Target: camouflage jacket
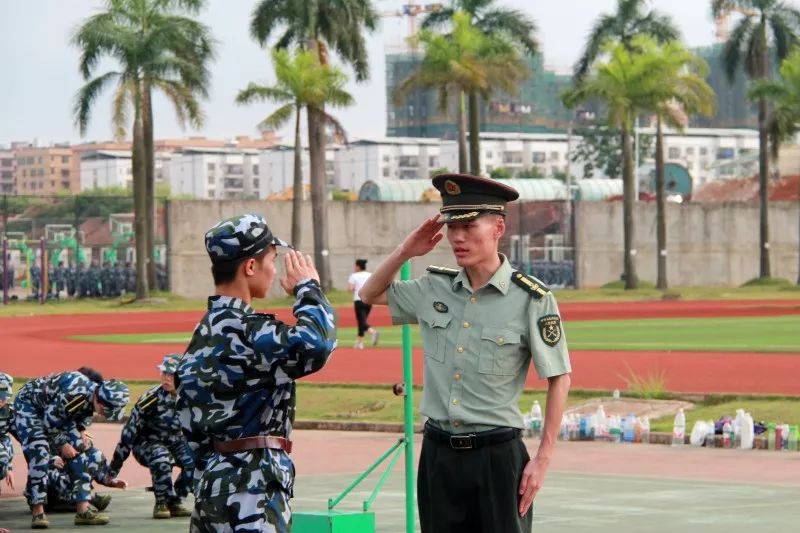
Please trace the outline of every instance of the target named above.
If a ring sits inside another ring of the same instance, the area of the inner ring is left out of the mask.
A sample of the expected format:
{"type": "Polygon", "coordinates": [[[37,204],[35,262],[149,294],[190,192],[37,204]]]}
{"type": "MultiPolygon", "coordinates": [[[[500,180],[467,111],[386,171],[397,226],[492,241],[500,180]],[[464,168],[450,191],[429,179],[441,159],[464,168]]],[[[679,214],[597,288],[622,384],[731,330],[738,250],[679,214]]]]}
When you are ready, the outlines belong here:
{"type": "Polygon", "coordinates": [[[14,426],[14,411],[12,403],[8,403],[0,409],[0,446],[4,447],[6,451],[8,463],[7,467],[9,470],[13,468],[11,461],[13,457],[13,446],[11,440],[11,436],[17,438],[14,426]]]}
{"type": "Polygon", "coordinates": [[[296,301],[293,310],[298,325],[290,326],[266,314],[258,314],[240,299],[224,296],[209,297],[207,314],[197,326],[177,372],[179,417],[184,434],[196,460],[196,497],[204,498],[230,493],[264,489],[269,482],[278,481],[291,495],[294,468],[287,454],[277,450],[241,452],[223,455],[213,451],[213,442],[265,434],[289,437],[294,417],[295,391],[294,380],[320,370],[328,360],[336,345],[333,310],[316,281],[306,280],[295,288],[296,301]]]}
{"type": "Polygon", "coordinates": [[[175,398],[159,385],[148,390],[139,398],[122,430],[120,440],[115,450],[110,467],[113,477],[115,477],[135,446],[148,442],[152,442],[168,444],[183,439],[180,425],[175,408],[175,398]]]}
{"type": "Polygon", "coordinates": [[[41,420],[43,428],[50,442],[58,448],[66,444],[77,445],[78,451],[83,451],[81,443],[73,437],[90,425],[94,409],[93,404],[93,395],[98,385],[79,372],[62,372],[31,380],[24,385],[15,398],[16,420],[25,419],[19,415],[24,411],[27,416],[33,416],[41,420]]]}

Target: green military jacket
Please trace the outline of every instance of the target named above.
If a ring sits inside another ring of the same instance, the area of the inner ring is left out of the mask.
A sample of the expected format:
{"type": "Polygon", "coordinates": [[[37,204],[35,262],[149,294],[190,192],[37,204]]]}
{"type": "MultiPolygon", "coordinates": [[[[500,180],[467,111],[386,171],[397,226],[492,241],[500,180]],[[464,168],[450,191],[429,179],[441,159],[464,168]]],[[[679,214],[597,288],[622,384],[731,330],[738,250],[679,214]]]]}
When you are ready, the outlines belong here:
{"type": "Polygon", "coordinates": [[[386,294],[394,324],[419,323],[424,347],[424,387],[421,412],[442,429],[455,433],[482,431],[500,427],[523,428],[523,418],[518,405],[531,360],[541,379],[571,373],[567,344],[554,295],[539,280],[514,271],[506,257],[501,254],[502,265],[485,286],[473,291],[465,271],[429,266],[428,273],[414,280],[393,282],[386,294]]]}

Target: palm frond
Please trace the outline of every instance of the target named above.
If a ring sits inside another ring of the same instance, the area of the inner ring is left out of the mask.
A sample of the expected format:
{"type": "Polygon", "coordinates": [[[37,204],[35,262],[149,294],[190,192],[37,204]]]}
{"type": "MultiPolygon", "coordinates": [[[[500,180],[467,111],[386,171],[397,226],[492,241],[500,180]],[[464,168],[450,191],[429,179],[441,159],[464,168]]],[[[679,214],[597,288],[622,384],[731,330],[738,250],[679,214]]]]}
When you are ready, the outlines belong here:
{"type": "Polygon", "coordinates": [[[110,84],[119,79],[120,73],[112,71],[104,74],[89,81],[80,88],[74,99],[73,114],[75,117],[75,123],[79,130],[81,135],[85,134],[89,120],[92,106],[103,90],[110,84]]]}

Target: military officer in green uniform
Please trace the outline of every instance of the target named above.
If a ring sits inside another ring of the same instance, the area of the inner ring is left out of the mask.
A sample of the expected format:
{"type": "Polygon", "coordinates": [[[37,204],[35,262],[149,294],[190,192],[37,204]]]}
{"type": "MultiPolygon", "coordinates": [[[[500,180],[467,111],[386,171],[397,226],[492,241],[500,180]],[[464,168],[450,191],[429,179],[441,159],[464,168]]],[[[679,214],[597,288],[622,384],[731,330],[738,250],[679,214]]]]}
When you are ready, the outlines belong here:
{"type": "Polygon", "coordinates": [[[552,456],[570,384],[571,367],[558,308],[553,294],[538,279],[514,270],[505,256],[498,253],[498,243],[505,230],[506,203],[518,199],[517,191],[494,180],[459,174],[445,174],[434,177],[433,184],[442,194],[441,214],[429,219],[410,234],[377,269],[359,293],[363,302],[389,305],[394,324],[419,322],[424,346],[424,392],[420,411],[427,417],[418,473],[419,516],[423,533],[476,532],[530,533],[532,526],[532,501],[541,487],[552,456]],[[540,378],[549,381],[543,435],[535,456],[531,459],[521,437],[523,418],[519,408],[519,400],[531,362],[540,378]],[[430,252],[444,236],[440,230],[446,225],[446,236],[453,250],[458,269],[430,266],[422,277],[409,281],[393,281],[403,262],[430,252]]]}

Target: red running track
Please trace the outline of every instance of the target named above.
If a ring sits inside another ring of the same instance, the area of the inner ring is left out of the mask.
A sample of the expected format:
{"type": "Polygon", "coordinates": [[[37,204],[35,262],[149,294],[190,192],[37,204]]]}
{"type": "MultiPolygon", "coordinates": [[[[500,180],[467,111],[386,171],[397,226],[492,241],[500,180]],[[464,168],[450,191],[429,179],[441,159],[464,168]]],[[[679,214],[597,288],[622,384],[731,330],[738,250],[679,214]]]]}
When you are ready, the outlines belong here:
{"type": "MultiPolygon", "coordinates": [[[[198,312],[138,312],[97,315],[64,315],[8,318],[0,319],[0,370],[19,376],[35,376],[85,365],[92,366],[108,375],[128,379],[154,379],[157,372],[155,368],[165,353],[181,351],[184,346],[177,344],[122,344],[88,343],[67,339],[70,335],[191,331],[202,314],[198,312]]],[[[575,351],[571,354],[573,366],[573,387],[595,389],[626,388],[625,378],[633,372],[640,376],[663,374],[668,389],[677,392],[790,394],[800,396],[800,354],[677,352],[644,351],[640,352],[575,351]]],[[[616,303],[566,303],[561,305],[562,314],[566,320],[680,317],[769,316],[800,314],[800,301],[653,301],[616,303]]],[[[327,367],[307,380],[318,382],[347,383],[391,383],[402,380],[401,357],[398,349],[369,349],[362,351],[340,346],[327,367]]],[[[388,308],[380,307],[374,310],[371,320],[375,325],[389,325],[388,308]]],[[[339,326],[350,327],[356,325],[351,309],[340,309],[339,326]]],[[[422,352],[414,350],[415,383],[422,382],[422,352]]],[[[530,387],[543,388],[545,384],[532,373],[527,382],[530,387]]],[[[278,313],[283,319],[290,319],[290,312],[284,310],[278,313]]]]}

